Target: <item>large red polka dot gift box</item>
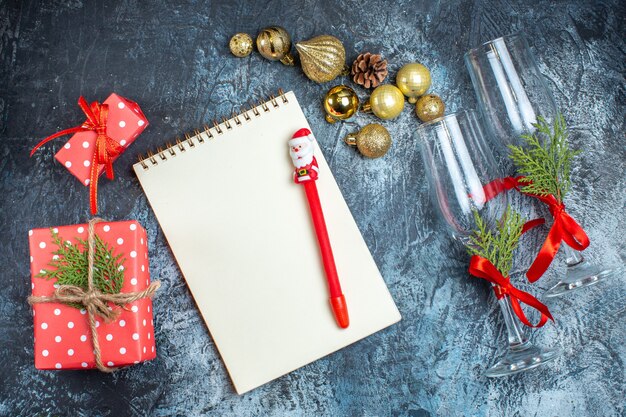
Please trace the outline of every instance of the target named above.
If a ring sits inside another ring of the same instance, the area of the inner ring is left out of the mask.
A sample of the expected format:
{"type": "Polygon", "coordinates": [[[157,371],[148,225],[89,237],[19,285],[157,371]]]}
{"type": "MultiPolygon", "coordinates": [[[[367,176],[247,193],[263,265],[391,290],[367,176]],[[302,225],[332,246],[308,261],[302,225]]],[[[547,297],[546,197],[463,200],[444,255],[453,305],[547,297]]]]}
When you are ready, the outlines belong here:
{"type": "Polygon", "coordinates": [[[35,367],[41,370],[98,368],[105,371],[150,360],[156,357],[152,303],[151,297],[159,282],[150,282],[148,259],[147,235],[145,230],[136,220],[109,222],[98,220],[83,224],[34,229],[29,232],[32,296],[28,298],[33,307],[34,323],[34,347],[35,367]],[[90,266],[92,271],[88,282],[86,277],[90,266]],[[90,261],[90,250],[93,255],[90,261]]]}

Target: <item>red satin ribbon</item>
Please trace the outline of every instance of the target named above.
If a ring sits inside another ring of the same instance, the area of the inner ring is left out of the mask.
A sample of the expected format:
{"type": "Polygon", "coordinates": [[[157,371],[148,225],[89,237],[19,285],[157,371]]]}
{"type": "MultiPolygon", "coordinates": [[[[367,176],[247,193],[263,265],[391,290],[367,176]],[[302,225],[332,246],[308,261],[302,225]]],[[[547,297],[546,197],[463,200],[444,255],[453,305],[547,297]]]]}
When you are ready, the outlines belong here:
{"type": "Polygon", "coordinates": [[[58,137],[79,132],[88,131],[94,131],[97,135],[94,152],[91,163],[89,183],[90,187],[90,205],[91,213],[95,215],[98,211],[97,206],[97,190],[100,165],[104,165],[107,178],[111,180],[114,179],[112,162],[117,156],[121,154],[124,148],[118,143],[108,136],[106,132],[106,126],[108,114],[108,105],[99,103],[94,101],[89,105],[82,95],[78,100],[78,104],[87,117],[87,120],[80,126],[75,127],[63,130],[45,138],[34,147],[29,155],[32,156],[37,150],[48,142],[58,137]]]}
{"type": "Polygon", "coordinates": [[[526,274],[530,282],[535,282],[543,275],[548,268],[555,257],[560,247],[562,240],[576,251],[581,251],[589,247],[590,241],[584,230],[565,210],[565,205],[559,202],[554,195],[542,196],[522,192],[520,187],[529,183],[521,181],[526,177],[520,176],[518,177],[507,177],[495,180],[484,186],[485,194],[487,201],[493,198],[498,194],[506,190],[515,189],[522,193],[535,198],[541,201],[548,206],[550,211],[554,218],[554,222],[542,247],[526,274]]]}
{"type": "Polygon", "coordinates": [[[560,247],[562,241],[575,250],[581,251],[589,247],[590,241],[584,230],[565,210],[564,204],[558,202],[556,198],[552,195],[546,196],[541,196],[530,194],[526,194],[538,199],[548,205],[550,211],[554,218],[553,224],[543,245],[534,261],[528,270],[526,274],[530,282],[534,282],[540,278],[548,268],[555,257],[560,247]]]}
{"type": "Polygon", "coordinates": [[[521,192],[519,187],[525,184],[519,182],[526,177],[520,176],[517,177],[507,177],[499,178],[487,184],[483,188],[484,192],[486,201],[488,201],[492,199],[502,192],[515,188],[516,190],[521,192]]]}
{"type": "Polygon", "coordinates": [[[554,320],[547,306],[543,304],[532,295],[516,288],[511,283],[509,277],[504,277],[496,267],[487,259],[477,255],[473,255],[470,260],[469,273],[474,276],[484,279],[495,285],[494,290],[497,298],[500,299],[507,295],[510,297],[512,307],[514,312],[524,324],[530,327],[541,327],[546,324],[548,319],[554,320]],[[541,313],[541,317],[538,323],[534,326],[527,318],[522,308],[520,303],[523,303],[537,310],[541,313]]]}

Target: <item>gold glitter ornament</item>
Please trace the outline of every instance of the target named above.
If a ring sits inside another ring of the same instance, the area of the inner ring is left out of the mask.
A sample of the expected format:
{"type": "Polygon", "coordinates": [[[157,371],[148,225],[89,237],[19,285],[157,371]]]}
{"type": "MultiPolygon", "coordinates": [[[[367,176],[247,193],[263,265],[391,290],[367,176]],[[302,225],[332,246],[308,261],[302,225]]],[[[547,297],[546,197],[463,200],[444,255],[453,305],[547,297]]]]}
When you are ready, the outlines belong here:
{"type": "Polygon", "coordinates": [[[323,106],[326,113],[326,121],[330,123],[334,123],[339,120],[344,120],[353,116],[359,108],[359,98],[353,89],[344,85],[339,85],[330,89],[324,98],[323,106]]]}
{"type": "Polygon", "coordinates": [[[385,120],[392,119],[400,115],[404,107],[405,102],[403,93],[395,86],[388,84],[379,86],[375,89],[373,91],[367,103],[363,104],[362,111],[367,112],[373,112],[378,117],[385,120]]]}
{"type": "Polygon", "coordinates": [[[403,66],[398,72],[396,76],[396,85],[408,99],[409,102],[413,104],[417,102],[417,98],[426,93],[431,84],[431,77],[430,72],[427,67],[419,63],[410,63],[403,66]]]}
{"type": "Polygon", "coordinates": [[[344,71],[346,54],[345,49],[341,41],[334,37],[329,35],[321,35],[306,41],[300,42],[296,44],[296,48],[299,52],[302,68],[306,76],[313,81],[320,83],[332,81],[344,71]]]}
{"type": "Polygon", "coordinates": [[[289,54],[291,47],[291,40],[290,36],[286,30],[279,26],[273,26],[261,30],[256,39],[257,50],[266,59],[274,61],[279,61],[285,65],[294,66],[294,61],[293,56],[289,54]]]}
{"type": "Polygon", "coordinates": [[[229,44],[229,48],[232,54],[238,57],[246,57],[252,52],[253,48],[253,41],[250,35],[246,33],[238,33],[231,37],[229,44]]]}
{"type": "Polygon", "coordinates": [[[420,97],[416,104],[416,113],[419,119],[423,122],[428,122],[443,116],[445,111],[445,104],[438,95],[432,94],[428,94],[420,97]]]}
{"type": "Polygon", "coordinates": [[[344,139],[345,143],[351,146],[356,146],[360,153],[366,157],[371,158],[377,158],[386,154],[392,143],[391,137],[386,128],[379,124],[373,123],[365,126],[357,133],[347,135],[344,139]]]}

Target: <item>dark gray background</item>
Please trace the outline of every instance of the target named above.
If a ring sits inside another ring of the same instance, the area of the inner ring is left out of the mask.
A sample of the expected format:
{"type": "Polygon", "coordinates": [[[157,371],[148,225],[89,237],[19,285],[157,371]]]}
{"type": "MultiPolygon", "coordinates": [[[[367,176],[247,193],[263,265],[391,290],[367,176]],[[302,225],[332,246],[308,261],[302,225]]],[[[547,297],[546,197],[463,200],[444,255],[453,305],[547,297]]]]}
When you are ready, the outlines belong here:
{"type": "MultiPolygon", "coordinates": [[[[363,114],[346,123],[324,123],[320,100],[333,83],[318,85],[305,78],[300,70],[262,59],[258,54],[239,60],[228,53],[228,37],[242,30],[254,35],[264,26],[283,24],[296,41],[327,33],[343,40],[350,63],[360,52],[382,53],[389,61],[390,81],[401,65],[417,59],[432,69],[433,88],[448,104],[448,112],[475,106],[475,98],[462,60],[464,51],[480,42],[522,29],[527,32],[551,88],[573,131],[572,143],[586,152],[577,161],[568,209],[584,225],[593,243],[585,256],[615,264],[624,262],[625,203],[624,98],[625,5],[623,1],[415,1],[381,2],[371,0],[287,2],[103,1],[0,1],[0,310],[0,415],[261,415],[446,416],[469,415],[508,416],[616,416],[624,414],[625,297],[623,277],[550,304],[557,321],[533,333],[536,344],[562,347],[564,356],[544,369],[506,379],[488,380],[482,375],[506,343],[503,321],[487,283],[467,276],[467,256],[453,246],[431,208],[421,160],[413,135],[417,122],[408,105],[399,119],[385,123],[395,140],[389,154],[380,160],[365,160],[342,142],[343,135],[375,120],[363,114]],[[279,87],[296,92],[360,228],[403,316],[403,322],[245,395],[237,397],[152,212],[130,167],[139,155],[220,115],[228,115],[247,101],[275,91],[279,87]],[[100,214],[111,220],[136,218],[148,229],[151,275],[164,283],[154,303],[158,359],[109,375],[91,371],[36,371],[33,365],[32,315],[25,300],[30,291],[27,234],[28,229],[88,221],[88,190],[52,158],[64,141],[59,139],[29,160],[28,151],[40,138],[84,120],[75,102],[81,94],[90,100],[103,100],[113,91],[138,102],[151,122],[149,127],[115,164],[116,181],[100,180],[100,214]]],[[[533,286],[519,282],[522,288],[538,295],[554,283],[564,266],[560,256],[546,276],[533,286]]],[[[363,99],[367,91],[356,89],[363,99]]]]}

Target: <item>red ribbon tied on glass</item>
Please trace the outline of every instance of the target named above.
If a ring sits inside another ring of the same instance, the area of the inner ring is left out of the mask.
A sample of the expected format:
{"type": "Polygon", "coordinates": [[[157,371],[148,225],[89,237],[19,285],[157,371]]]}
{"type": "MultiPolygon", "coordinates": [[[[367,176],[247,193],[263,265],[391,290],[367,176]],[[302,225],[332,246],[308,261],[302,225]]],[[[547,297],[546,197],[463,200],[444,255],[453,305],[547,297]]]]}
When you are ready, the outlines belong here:
{"type": "Polygon", "coordinates": [[[546,239],[542,247],[526,274],[530,282],[535,282],[543,275],[548,268],[555,257],[560,247],[562,241],[577,251],[581,251],[587,248],[590,244],[590,240],[582,227],[566,212],[564,204],[559,202],[554,195],[542,196],[523,192],[520,187],[529,184],[523,179],[526,177],[520,176],[518,177],[506,177],[495,180],[484,186],[485,195],[487,201],[493,198],[498,194],[506,190],[515,189],[527,195],[535,198],[541,201],[547,205],[554,219],[553,223],[546,239]]]}
{"type": "Polygon", "coordinates": [[[97,206],[97,189],[100,166],[103,165],[108,179],[113,180],[114,176],[112,163],[115,158],[122,153],[124,148],[117,142],[108,136],[106,130],[107,119],[109,110],[107,104],[101,104],[95,101],[89,105],[82,95],[78,100],[78,104],[88,119],[82,125],[60,131],[44,139],[33,148],[30,154],[31,157],[38,149],[48,142],[58,137],[85,131],[94,131],[97,135],[94,152],[90,166],[90,205],[91,213],[95,215],[98,211],[97,206]]]}
{"type": "Polygon", "coordinates": [[[504,277],[496,267],[487,259],[477,255],[473,255],[470,260],[469,273],[474,276],[484,279],[495,285],[494,290],[497,298],[500,299],[507,295],[510,297],[512,307],[514,312],[524,324],[530,327],[541,327],[546,324],[548,319],[554,320],[547,306],[542,303],[536,298],[528,293],[518,289],[511,284],[509,277],[504,277]],[[534,326],[527,318],[521,306],[521,302],[537,310],[541,313],[541,317],[538,323],[534,326]]]}

